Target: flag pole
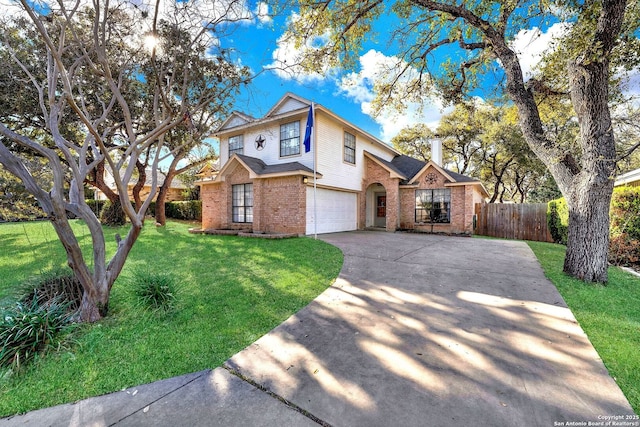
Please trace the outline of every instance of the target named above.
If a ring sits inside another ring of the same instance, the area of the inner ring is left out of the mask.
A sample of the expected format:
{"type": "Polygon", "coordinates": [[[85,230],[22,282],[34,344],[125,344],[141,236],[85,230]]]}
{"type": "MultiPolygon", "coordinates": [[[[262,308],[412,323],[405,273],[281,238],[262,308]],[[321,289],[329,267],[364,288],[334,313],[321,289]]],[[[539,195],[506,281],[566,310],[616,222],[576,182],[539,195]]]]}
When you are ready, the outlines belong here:
{"type": "Polygon", "coordinates": [[[315,130],[316,126],[315,125],[316,121],[315,116],[315,105],[313,101],[311,106],[313,114],[313,122],[314,124],[311,135],[311,141],[313,145],[313,156],[314,192],[314,239],[318,240],[317,239],[317,211],[316,192],[317,188],[316,167],[316,161],[317,153],[315,141],[316,140],[315,135],[315,130]]]}

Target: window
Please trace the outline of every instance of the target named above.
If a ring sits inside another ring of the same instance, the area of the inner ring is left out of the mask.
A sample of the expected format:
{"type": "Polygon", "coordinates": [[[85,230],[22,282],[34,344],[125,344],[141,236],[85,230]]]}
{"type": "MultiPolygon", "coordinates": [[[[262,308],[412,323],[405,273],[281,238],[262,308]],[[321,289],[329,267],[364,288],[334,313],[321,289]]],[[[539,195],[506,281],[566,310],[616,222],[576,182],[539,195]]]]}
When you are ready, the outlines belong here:
{"type": "Polygon", "coordinates": [[[344,161],[350,163],[355,164],[356,140],[356,136],[344,131],[344,161]]]}
{"type": "Polygon", "coordinates": [[[232,221],[239,223],[253,223],[253,185],[251,184],[232,185],[232,221]]]}
{"type": "Polygon", "coordinates": [[[450,223],[450,204],[451,196],[450,189],[426,189],[424,190],[416,190],[415,194],[416,198],[415,217],[415,222],[444,223],[450,223]]]}
{"type": "Polygon", "coordinates": [[[300,154],[300,121],[280,125],[280,156],[282,157],[300,154]]]}
{"type": "Polygon", "coordinates": [[[229,138],[229,157],[230,157],[234,154],[243,154],[243,135],[238,135],[229,138]]]}

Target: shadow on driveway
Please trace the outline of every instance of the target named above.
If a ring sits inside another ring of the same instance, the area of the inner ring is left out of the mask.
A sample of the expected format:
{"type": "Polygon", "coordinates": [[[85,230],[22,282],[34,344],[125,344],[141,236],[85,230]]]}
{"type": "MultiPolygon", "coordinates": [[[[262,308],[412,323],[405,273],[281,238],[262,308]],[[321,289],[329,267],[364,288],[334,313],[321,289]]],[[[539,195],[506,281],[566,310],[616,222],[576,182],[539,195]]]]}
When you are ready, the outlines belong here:
{"type": "Polygon", "coordinates": [[[353,232],[324,235],[322,239],[341,248],[345,255],[343,270],[335,284],[300,312],[230,360],[225,365],[288,400],[326,423],[337,426],[424,426],[428,425],[549,426],[570,422],[604,421],[603,417],[634,413],[552,283],[546,279],[531,249],[522,242],[397,233],[353,232]]]}

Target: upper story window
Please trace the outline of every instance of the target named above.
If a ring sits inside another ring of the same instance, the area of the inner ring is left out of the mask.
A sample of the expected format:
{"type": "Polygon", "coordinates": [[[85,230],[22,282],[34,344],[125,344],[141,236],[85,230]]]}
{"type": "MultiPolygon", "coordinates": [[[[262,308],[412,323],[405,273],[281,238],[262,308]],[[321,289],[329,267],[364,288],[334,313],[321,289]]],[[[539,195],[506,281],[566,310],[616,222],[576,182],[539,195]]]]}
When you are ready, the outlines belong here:
{"type": "Polygon", "coordinates": [[[448,187],[441,189],[421,189],[415,191],[415,198],[416,202],[415,209],[415,222],[441,223],[450,223],[450,217],[451,191],[448,187]]]}
{"type": "Polygon", "coordinates": [[[355,165],[356,153],[356,139],[355,135],[353,135],[345,131],[344,134],[344,161],[355,165]]]}
{"type": "Polygon", "coordinates": [[[280,126],[280,156],[283,157],[301,154],[300,153],[300,121],[288,123],[280,126]]]}
{"type": "Polygon", "coordinates": [[[238,135],[229,138],[229,157],[230,157],[234,154],[243,154],[243,135],[238,135]]]}

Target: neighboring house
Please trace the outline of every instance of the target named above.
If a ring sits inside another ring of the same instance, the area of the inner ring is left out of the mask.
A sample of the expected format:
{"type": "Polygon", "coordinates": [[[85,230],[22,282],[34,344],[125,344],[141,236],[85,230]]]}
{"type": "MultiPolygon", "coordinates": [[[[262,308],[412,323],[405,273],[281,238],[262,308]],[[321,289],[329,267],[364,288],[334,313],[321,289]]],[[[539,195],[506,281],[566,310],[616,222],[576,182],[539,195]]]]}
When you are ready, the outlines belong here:
{"type": "MultiPolygon", "coordinates": [[[[184,200],[183,194],[187,187],[180,179],[177,175],[171,182],[171,186],[168,190],[165,202],[178,201],[184,200]]],[[[151,192],[152,174],[151,170],[147,170],[145,183],[140,192],[140,196],[144,201],[151,192]]],[[[109,170],[105,167],[105,176],[104,180],[106,185],[115,192],[117,193],[117,190],[113,176],[109,170]]],[[[133,189],[137,182],[138,177],[132,177],[128,185],[128,193],[130,200],[133,200],[133,189]]],[[[156,200],[160,186],[164,183],[165,175],[158,171],[157,178],[157,186],[154,200],[156,200]]],[[[95,198],[98,200],[106,200],[106,196],[100,190],[96,189],[95,192],[95,198]]]]}
{"type": "Polygon", "coordinates": [[[214,180],[219,172],[219,162],[217,159],[215,162],[211,161],[206,163],[196,174],[199,180],[203,181],[208,180],[214,180]]]}
{"type": "Polygon", "coordinates": [[[472,233],[473,227],[474,205],[488,196],[480,181],[442,169],[438,161],[424,162],[401,154],[393,148],[338,116],[322,105],[315,105],[312,143],[308,153],[303,142],[311,102],[289,92],[262,118],[258,119],[235,111],[217,130],[216,135],[220,140],[220,171],[214,180],[199,180],[203,205],[202,229],[239,229],[256,232],[310,234],[346,231],[369,228],[381,228],[390,231],[405,229],[450,233],[472,233]],[[314,162],[316,182],[314,187],[314,162]]]}
{"type": "Polygon", "coordinates": [[[614,186],[640,186],[640,168],[632,171],[628,172],[617,177],[615,181],[614,186]]]}

